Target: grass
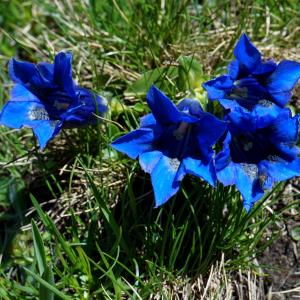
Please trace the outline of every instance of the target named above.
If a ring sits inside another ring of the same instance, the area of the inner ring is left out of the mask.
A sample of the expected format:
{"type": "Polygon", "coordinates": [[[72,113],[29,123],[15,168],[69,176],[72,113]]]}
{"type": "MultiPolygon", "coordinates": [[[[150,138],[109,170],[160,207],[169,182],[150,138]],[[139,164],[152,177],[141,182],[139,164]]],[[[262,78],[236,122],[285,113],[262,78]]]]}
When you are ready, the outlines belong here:
{"type": "MultiPolygon", "coordinates": [[[[0,274],[0,299],[148,299],[175,299],[183,290],[201,277],[204,294],[206,280],[218,262],[229,273],[241,269],[259,271],[254,260],[280,232],[276,225],[288,207],[277,209],[272,206],[283,198],[283,185],[277,187],[247,215],[243,210],[239,194],[233,189],[220,186],[213,190],[201,181],[191,177],[186,179],[178,195],[161,208],[153,209],[153,195],[149,177],[142,173],[137,163],[113,151],[109,145],[116,137],[138,126],[139,118],[148,111],[144,97],[150,83],[155,82],[176,101],[185,96],[193,96],[203,102],[208,101],[199,84],[210,76],[222,73],[232,54],[232,49],[241,32],[247,31],[264,53],[283,58],[288,48],[291,52],[299,46],[298,36],[300,21],[297,5],[289,1],[281,1],[280,6],[275,0],[236,3],[211,1],[200,4],[196,1],[86,1],[19,1],[5,1],[0,4],[2,30],[0,34],[1,47],[0,102],[8,100],[10,84],[5,66],[12,54],[31,61],[50,61],[59,50],[72,50],[74,55],[73,74],[78,83],[106,97],[111,108],[106,120],[91,128],[66,130],[43,152],[38,151],[30,131],[25,129],[17,132],[0,127],[0,159],[2,167],[0,171],[0,274]],[[265,237],[268,229],[274,231],[269,240],[265,237]]],[[[221,278],[220,290],[215,289],[215,297],[226,294],[224,287],[229,279],[225,276],[221,278]]],[[[209,289],[208,299],[213,299],[213,289],[209,289]]],[[[300,205],[295,200],[291,205],[300,205]]]]}

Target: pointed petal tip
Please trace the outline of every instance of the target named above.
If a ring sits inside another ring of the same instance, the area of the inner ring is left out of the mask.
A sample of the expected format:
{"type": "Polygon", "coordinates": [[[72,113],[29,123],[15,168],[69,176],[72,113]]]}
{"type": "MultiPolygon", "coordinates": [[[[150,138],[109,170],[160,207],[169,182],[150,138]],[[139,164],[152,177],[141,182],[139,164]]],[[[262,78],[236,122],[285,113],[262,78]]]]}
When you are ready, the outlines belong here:
{"type": "Polygon", "coordinates": [[[153,85],[152,85],[147,94],[146,97],[147,102],[156,120],[162,124],[178,122],[181,114],[173,102],[161,91],[153,85]]]}

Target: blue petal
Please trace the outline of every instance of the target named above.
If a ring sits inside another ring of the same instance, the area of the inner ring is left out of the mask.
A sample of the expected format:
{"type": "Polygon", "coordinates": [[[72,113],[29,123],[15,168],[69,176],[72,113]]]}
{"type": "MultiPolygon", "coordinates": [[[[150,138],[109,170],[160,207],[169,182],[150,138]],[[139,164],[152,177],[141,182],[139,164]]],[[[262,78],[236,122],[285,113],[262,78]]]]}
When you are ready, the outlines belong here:
{"type": "MultiPolygon", "coordinates": [[[[224,186],[233,185],[235,184],[236,178],[235,164],[233,162],[229,162],[224,168],[217,170],[217,178],[224,186]]],[[[219,160],[216,160],[216,166],[219,165],[217,166],[223,165],[223,161],[221,164],[219,160]]]]}
{"type": "MultiPolygon", "coordinates": [[[[217,172],[227,167],[231,162],[230,150],[229,145],[231,141],[231,135],[228,131],[223,142],[223,147],[221,151],[217,154],[215,161],[215,167],[217,172]]],[[[232,184],[234,183],[229,183],[225,185],[232,184]]],[[[232,181],[233,180],[229,181],[232,182],[232,181]]]]}
{"type": "Polygon", "coordinates": [[[231,185],[235,184],[235,185],[242,195],[244,200],[243,204],[246,210],[249,211],[255,202],[259,200],[264,194],[263,190],[259,183],[258,174],[258,167],[253,164],[241,164],[230,162],[225,168],[217,172],[217,179],[225,185],[231,185]]]}
{"type": "Polygon", "coordinates": [[[37,101],[10,101],[6,103],[0,115],[0,124],[10,127],[15,128],[28,127],[32,128],[39,142],[40,147],[44,148],[49,141],[57,135],[60,130],[62,126],[62,122],[56,120],[50,120],[47,112],[44,106],[35,99],[37,101]]]}
{"type": "Polygon", "coordinates": [[[212,100],[217,100],[221,98],[225,98],[228,93],[230,93],[233,88],[234,88],[233,81],[228,75],[223,75],[221,76],[216,78],[212,80],[206,82],[202,84],[203,88],[207,91],[209,99],[212,100]]]}
{"type": "Polygon", "coordinates": [[[254,108],[251,113],[254,119],[256,119],[256,128],[264,128],[268,126],[282,113],[283,109],[275,104],[269,101],[265,100],[262,100],[258,102],[258,103],[254,108]]]}
{"type": "Polygon", "coordinates": [[[237,60],[233,60],[228,66],[228,73],[231,79],[234,81],[238,78],[239,72],[239,64],[237,60]]]}
{"type": "Polygon", "coordinates": [[[230,122],[230,131],[236,134],[241,134],[245,132],[251,132],[261,128],[264,128],[272,124],[282,111],[282,108],[271,102],[266,100],[257,102],[260,104],[255,105],[253,109],[250,111],[240,106],[236,106],[232,108],[230,113],[228,113],[226,117],[230,122]]]}
{"type": "MultiPolygon", "coordinates": [[[[159,160],[153,170],[151,174],[151,179],[154,191],[156,207],[160,206],[169,200],[179,189],[180,185],[180,181],[176,180],[178,179],[178,172],[180,168],[180,163],[177,159],[173,159],[163,155],[159,160]]],[[[181,175],[179,177],[182,178],[182,171],[180,171],[181,175]]]]}
{"type": "Polygon", "coordinates": [[[77,98],[76,102],[75,100],[69,105],[64,98],[56,100],[57,104],[58,105],[49,107],[49,111],[58,114],[60,118],[66,122],[68,127],[75,127],[87,125],[91,124],[95,124],[97,120],[97,114],[103,116],[105,111],[107,110],[106,101],[100,97],[88,90],[78,86],[77,85],[75,89],[77,98]],[[58,111],[55,109],[61,104],[63,108],[65,104],[67,107],[62,109],[58,111]]]}
{"type": "Polygon", "coordinates": [[[243,203],[246,210],[249,211],[253,204],[263,196],[264,192],[262,188],[259,183],[259,171],[258,167],[254,164],[238,163],[231,162],[230,149],[229,145],[231,141],[231,136],[229,131],[223,143],[223,148],[220,153],[216,156],[215,165],[217,174],[217,178],[222,184],[226,186],[231,185],[236,185],[237,189],[240,191],[244,199],[243,203]]]}
{"type": "Polygon", "coordinates": [[[178,109],[183,112],[191,115],[199,117],[202,116],[203,112],[203,110],[198,100],[190,99],[186,98],[179,102],[179,103],[177,106],[178,109]]]}
{"type": "Polygon", "coordinates": [[[19,101],[30,102],[34,102],[41,103],[41,101],[33,94],[26,88],[22,85],[20,84],[16,84],[12,89],[10,93],[10,100],[8,101],[19,101]]]}
{"type": "Polygon", "coordinates": [[[44,120],[46,121],[37,121],[33,124],[31,126],[35,135],[37,138],[41,149],[44,149],[48,142],[51,140],[58,134],[62,127],[62,122],[57,120],[58,121],[48,121],[44,120]]]}
{"type": "Polygon", "coordinates": [[[152,111],[152,112],[154,116],[157,121],[158,122],[162,124],[176,123],[178,122],[180,117],[180,113],[176,107],[169,98],[153,85],[147,94],[147,102],[152,111]]]}
{"type": "Polygon", "coordinates": [[[140,154],[139,157],[139,162],[142,169],[147,173],[151,173],[158,162],[163,154],[159,151],[148,151],[150,152],[145,152],[140,154]]]}
{"type": "Polygon", "coordinates": [[[234,49],[234,55],[238,61],[240,66],[244,71],[246,73],[252,73],[261,62],[261,57],[260,53],[252,43],[246,34],[242,34],[242,35],[240,39],[234,49]]]}
{"type": "Polygon", "coordinates": [[[50,63],[40,62],[36,64],[37,69],[38,69],[40,74],[50,82],[52,82],[54,77],[54,65],[50,63]]]}
{"type": "Polygon", "coordinates": [[[224,108],[229,110],[240,109],[241,106],[240,105],[238,102],[232,99],[229,99],[222,98],[218,99],[219,102],[223,107],[224,108]]]}
{"type": "Polygon", "coordinates": [[[37,65],[27,62],[16,61],[13,57],[10,61],[8,66],[10,78],[17,83],[25,85],[28,89],[32,91],[37,92],[40,87],[40,89],[47,88],[52,88],[55,86],[51,80],[51,75],[47,72],[45,72],[45,68],[42,64],[41,68],[37,65]]]}
{"type": "Polygon", "coordinates": [[[50,120],[49,116],[44,106],[40,102],[36,101],[27,102],[25,101],[8,101],[4,106],[2,111],[0,115],[0,124],[13,128],[20,128],[23,126],[27,126],[31,127],[34,122],[44,120],[50,120]]]}
{"type": "Polygon", "coordinates": [[[277,65],[273,60],[269,60],[269,61],[264,62],[257,65],[256,69],[252,72],[252,76],[253,75],[257,77],[265,77],[271,74],[276,69],[277,65]]]}
{"type": "Polygon", "coordinates": [[[75,91],[74,90],[74,83],[72,77],[72,55],[69,51],[68,53],[60,52],[55,56],[54,67],[54,81],[67,92],[71,95],[74,95],[75,91]]]}
{"type": "Polygon", "coordinates": [[[280,113],[274,122],[273,126],[271,127],[271,131],[272,139],[276,142],[291,142],[296,143],[298,136],[299,124],[298,115],[292,117],[292,114],[289,108],[285,108],[287,109],[281,109],[280,113]]]}
{"type": "Polygon", "coordinates": [[[89,110],[93,113],[94,113],[98,112],[101,116],[107,109],[107,105],[106,100],[87,89],[83,88],[79,86],[76,86],[75,89],[76,95],[79,102],[78,104],[75,104],[75,100],[73,105],[83,104],[89,110]]]}
{"type": "Polygon", "coordinates": [[[269,129],[270,140],[279,152],[280,152],[281,156],[288,160],[294,160],[298,156],[299,152],[299,148],[295,146],[298,138],[299,124],[298,116],[291,117],[291,113],[289,109],[284,109],[281,113],[277,118],[273,124],[269,129]]]}
{"type": "Polygon", "coordinates": [[[152,113],[146,115],[142,117],[141,116],[140,122],[140,126],[143,127],[153,126],[156,125],[157,122],[152,113]]]}
{"type": "Polygon", "coordinates": [[[214,164],[212,159],[208,164],[205,164],[200,160],[195,159],[191,158],[185,158],[183,161],[184,166],[187,174],[190,174],[201,178],[206,181],[213,186],[215,186],[216,180],[216,174],[214,164]]]}
{"type": "Polygon", "coordinates": [[[292,95],[292,90],[296,84],[300,77],[300,63],[293,61],[283,60],[285,61],[280,62],[275,71],[271,75],[268,79],[266,87],[271,95],[273,99],[276,103],[282,107],[289,101],[292,95]]]}
{"type": "Polygon", "coordinates": [[[250,77],[246,77],[236,81],[236,87],[232,92],[234,98],[234,95],[236,99],[241,99],[240,103],[246,107],[247,107],[249,104],[251,109],[251,105],[256,104],[254,103],[260,100],[267,99],[268,99],[268,92],[265,87],[264,87],[259,83],[257,79],[250,77]],[[245,102],[244,104],[242,103],[245,102]]]}
{"type": "Polygon", "coordinates": [[[271,187],[273,183],[282,181],[287,180],[295,176],[300,176],[300,159],[298,158],[297,158],[291,162],[288,162],[282,159],[277,158],[279,159],[271,161],[269,160],[264,160],[260,162],[259,167],[261,171],[269,176],[271,180],[267,188],[271,188],[271,187]]]}
{"type": "Polygon", "coordinates": [[[224,133],[227,128],[228,124],[227,122],[224,122],[218,119],[214,116],[208,113],[203,113],[203,117],[200,119],[196,125],[196,129],[195,130],[198,144],[203,156],[204,163],[208,163],[211,159],[213,152],[212,147],[219,139],[224,133]]]}
{"type": "Polygon", "coordinates": [[[152,143],[154,139],[154,135],[153,132],[154,131],[149,128],[142,128],[133,131],[121,137],[116,140],[111,144],[113,148],[128,155],[131,158],[136,159],[139,154],[152,150],[152,143]]]}

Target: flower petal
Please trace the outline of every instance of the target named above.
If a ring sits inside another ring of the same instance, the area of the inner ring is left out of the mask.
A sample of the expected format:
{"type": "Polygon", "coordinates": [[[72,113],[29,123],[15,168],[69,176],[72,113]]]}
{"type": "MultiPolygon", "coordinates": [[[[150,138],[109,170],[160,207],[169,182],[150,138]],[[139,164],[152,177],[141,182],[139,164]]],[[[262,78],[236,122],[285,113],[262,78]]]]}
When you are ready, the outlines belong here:
{"type": "Polygon", "coordinates": [[[38,94],[38,89],[51,88],[55,87],[51,80],[51,74],[49,74],[50,69],[49,67],[47,72],[44,65],[36,65],[28,62],[24,62],[18,61],[13,58],[9,62],[8,66],[10,78],[17,83],[22,84],[28,88],[29,90],[38,94]]]}
{"type": "Polygon", "coordinates": [[[269,129],[270,140],[278,151],[279,151],[283,158],[289,160],[293,160],[297,157],[299,153],[299,149],[296,144],[298,138],[299,126],[299,121],[298,116],[291,117],[291,111],[287,108],[282,110],[281,114],[277,117],[273,124],[269,129]]]}
{"type": "Polygon", "coordinates": [[[8,101],[4,106],[0,115],[0,124],[13,128],[20,128],[23,126],[27,126],[31,127],[34,122],[44,120],[50,120],[49,116],[44,106],[40,102],[14,101],[8,101]]]}
{"type": "Polygon", "coordinates": [[[50,120],[49,116],[45,108],[38,100],[36,97],[35,101],[10,101],[6,103],[0,115],[0,124],[13,128],[29,127],[32,128],[39,142],[40,147],[43,149],[49,141],[55,137],[59,132],[62,126],[62,122],[58,120],[50,120]]]}
{"type": "Polygon", "coordinates": [[[20,84],[16,84],[12,89],[10,93],[10,100],[8,101],[17,101],[34,102],[41,103],[41,102],[38,98],[38,97],[33,94],[26,88],[22,85],[20,84]]]}
{"type": "Polygon", "coordinates": [[[180,113],[176,107],[170,99],[163,93],[153,85],[147,94],[147,102],[157,122],[161,123],[162,124],[177,123],[179,121],[180,117],[180,113]]]}
{"type": "Polygon", "coordinates": [[[153,126],[156,125],[157,122],[152,113],[151,113],[149,114],[148,114],[140,118],[140,126],[143,127],[153,126]]]}
{"type": "Polygon", "coordinates": [[[221,76],[216,78],[212,80],[206,82],[202,84],[203,88],[207,91],[209,99],[212,100],[217,100],[221,98],[226,98],[226,95],[231,92],[231,91],[234,87],[233,80],[227,75],[223,75],[221,76]]]}
{"type": "Polygon", "coordinates": [[[152,150],[152,143],[154,139],[154,135],[153,131],[149,128],[143,128],[132,131],[116,140],[111,144],[113,148],[128,155],[131,158],[135,159],[140,154],[144,152],[152,150]]]}
{"type": "Polygon", "coordinates": [[[271,187],[273,183],[282,181],[287,180],[295,176],[300,176],[300,159],[298,158],[290,162],[278,158],[277,160],[264,160],[260,162],[259,167],[261,171],[262,172],[266,174],[270,177],[270,182],[267,188],[271,188],[271,187]]]}
{"type": "Polygon", "coordinates": [[[181,168],[180,167],[180,161],[176,159],[167,157],[163,155],[159,160],[153,170],[151,174],[151,179],[154,191],[156,207],[160,206],[166,202],[178,191],[180,186],[180,181],[177,179],[181,179],[183,177],[181,168]],[[181,169],[179,177],[177,174],[179,169],[181,169]]]}
{"type": "Polygon", "coordinates": [[[237,60],[233,60],[228,66],[228,73],[231,79],[234,81],[238,78],[239,72],[239,62],[237,60]]]}
{"type": "Polygon", "coordinates": [[[211,159],[213,154],[212,147],[219,139],[224,133],[227,128],[228,123],[220,120],[214,116],[208,113],[203,113],[202,117],[195,126],[194,130],[202,157],[204,163],[208,163],[211,159]]]}
{"type": "MultiPolygon", "coordinates": [[[[230,149],[229,145],[231,141],[231,136],[230,132],[227,132],[223,142],[223,147],[221,151],[216,155],[215,163],[215,167],[217,172],[225,168],[230,164],[231,160],[230,153],[230,149]]],[[[234,184],[232,183],[227,183],[230,184],[234,184]]],[[[232,182],[231,180],[230,182],[232,182]]]]}
{"type": "Polygon", "coordinates": [[[255,104],[259,101],[264,99],[268,99],[268,92],[264,86],[262,86],[258,80],[252,77],[245,77],[235,82],[236,86],[236,87],[232,92],[232,98],[236,98],[240,103],[243,106],[251,109],[253,105],[254,104],[255,104]]]}
{"type": "Polygon", "coordinates": [[[300,63],[293,61],[285,60],[280,62],[275,71],[271,75],[268,79],[266,87],[271,95],[273,99],[276,103],[282,107],[289,101],[292,95],[292,90],[296,84],[300,77],[300,63]]]}
{"type": "Polygon", "coordinates": [[[54,67],[54,82],[64,89],[67,92],[71,95],[75,95],[74,86],[74,82],[72,78],[72,53],[68,52],[67,53],[61,52],[55,56],[54,67]]]}
{"type": "Polygon", "coordinates": [[[213,186],[215,186],[216,180],[216,174],[214,164],[212,159],[208,164],[205,164],[200,160],[195,159],[191,158],[185,158],[183,161],[184,166],[187,174],[190,174],[201,178],[206,181],[213,186]]]}
{"type": "Polygon", "coordinates": [[[186,98],[179,102],[179,103],[177,106],[178,109],[183,112],[190,115],[199,117],[202,116],[203,112],[203,110],[198,100],[190,99],[186,98]]]}
{"type": "Polygon", "coordinates": [[[245,75],[246,75],[250,73],[255,70],[258,64],[260,64],[261,60],[261,54],[253,44],[245,33],[244,32],[236,45],[234,49],[234,55],[238,61],[241,69],[245,75]]]}
{"type": "Polygon", "coordinates": [[[272,102],[266,100],[258,101],[258,104],[254,106],[254,108],[250,111],[243,107],[237,105],[231,109],[231,112],[227,114],[226,119],[230,120],[230,131],[236,134],[241,134],[245,132],[251,132],[261,128],[264,128],[272,124],[282,111],[283,109],[272,102]]]}
{"type": "Polygon", "coordinates": [[[145,152],[140,154],[139,157],[139,162],[142,169],[147,173],[151,173],[158,162],[163,154],[159,151],[148,151],[150,152],[145,152]]]}
{"type": "Polygon", "coordinates": [[[32,128],[35,135],[38,140],[40,148],[44,149],[48,142],[51,140],[58,134],[62,127],[62,122],[57,120],[55,121],[50,121],[43,120],[41,121],[37,121],[33,123],[32,122],[31,128],[32,128]]]}
{"type": "Polygon", "coordinates": [[[270,129],[272,137],[274,140],[274,142],[292,142],[296,143],[298,137],[299,123],[299,116],[297,115],[293,117],[291,112],[290,109],[286,108],[287,109],[281,109],[281,112],[276,119],[270,129]]]}
{"type": "Polygon", "coordinates": [[[264,191],[260,185],[258,177],[258,168],[255,164],[237,163],[230,162],[225,168],[217,172],[217,176],[218,180],[226,186],[235,184],[235,185],[242,195],[244,200],[243,204],[246,210],[248,211],[252,208],[253,204],[257,201],[264,195],[264,191]]]}
{"type": "Polygon", "coordinates": [[[258,64],[254,71],[252,72],[252,76],[253,75],[259,78],[260,77],[265,77],[271,74],[276,69],[277,65],[274,60],[271,60],[258,64]]]}

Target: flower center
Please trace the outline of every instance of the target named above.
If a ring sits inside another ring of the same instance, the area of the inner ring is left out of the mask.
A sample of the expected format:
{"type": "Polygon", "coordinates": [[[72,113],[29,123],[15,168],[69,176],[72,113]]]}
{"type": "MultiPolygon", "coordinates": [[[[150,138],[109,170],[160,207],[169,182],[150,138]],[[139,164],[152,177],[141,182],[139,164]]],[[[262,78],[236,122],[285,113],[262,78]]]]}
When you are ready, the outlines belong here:
{"type": "Polygon", "coordinates": [[[28,111],[28,118],[33,121],[36,120],[48,120],[50,119],[48,114],[46,110],[44,108],[40,108],[36,107],[28,111]]]}
{"type": "Polygon", "coordinates": [[[61,102],[60,102],[56,100],[55,101],[53,106],[58,110],[67,110],[69,108],[70,104],[71,103],[61,102]]]}
{"type": "Polygon", "coordinates": [[[184,137],[189,127],[189,124],[185,122],[181,122],[178,127],[178,128],[173,131],[173,135],[176,139],[177,141],[181,141],[184,137]]]}
{"type": "Polygon", "coordinates": [[[267,159],[271,155],[276,155],[277,151],[276,150],[266,135],[261,132],[253,132],[237,136],[233,136],[230,145],[230,149],[232,161],[239,163],[256,164],[262,160],[267,159]]]}

